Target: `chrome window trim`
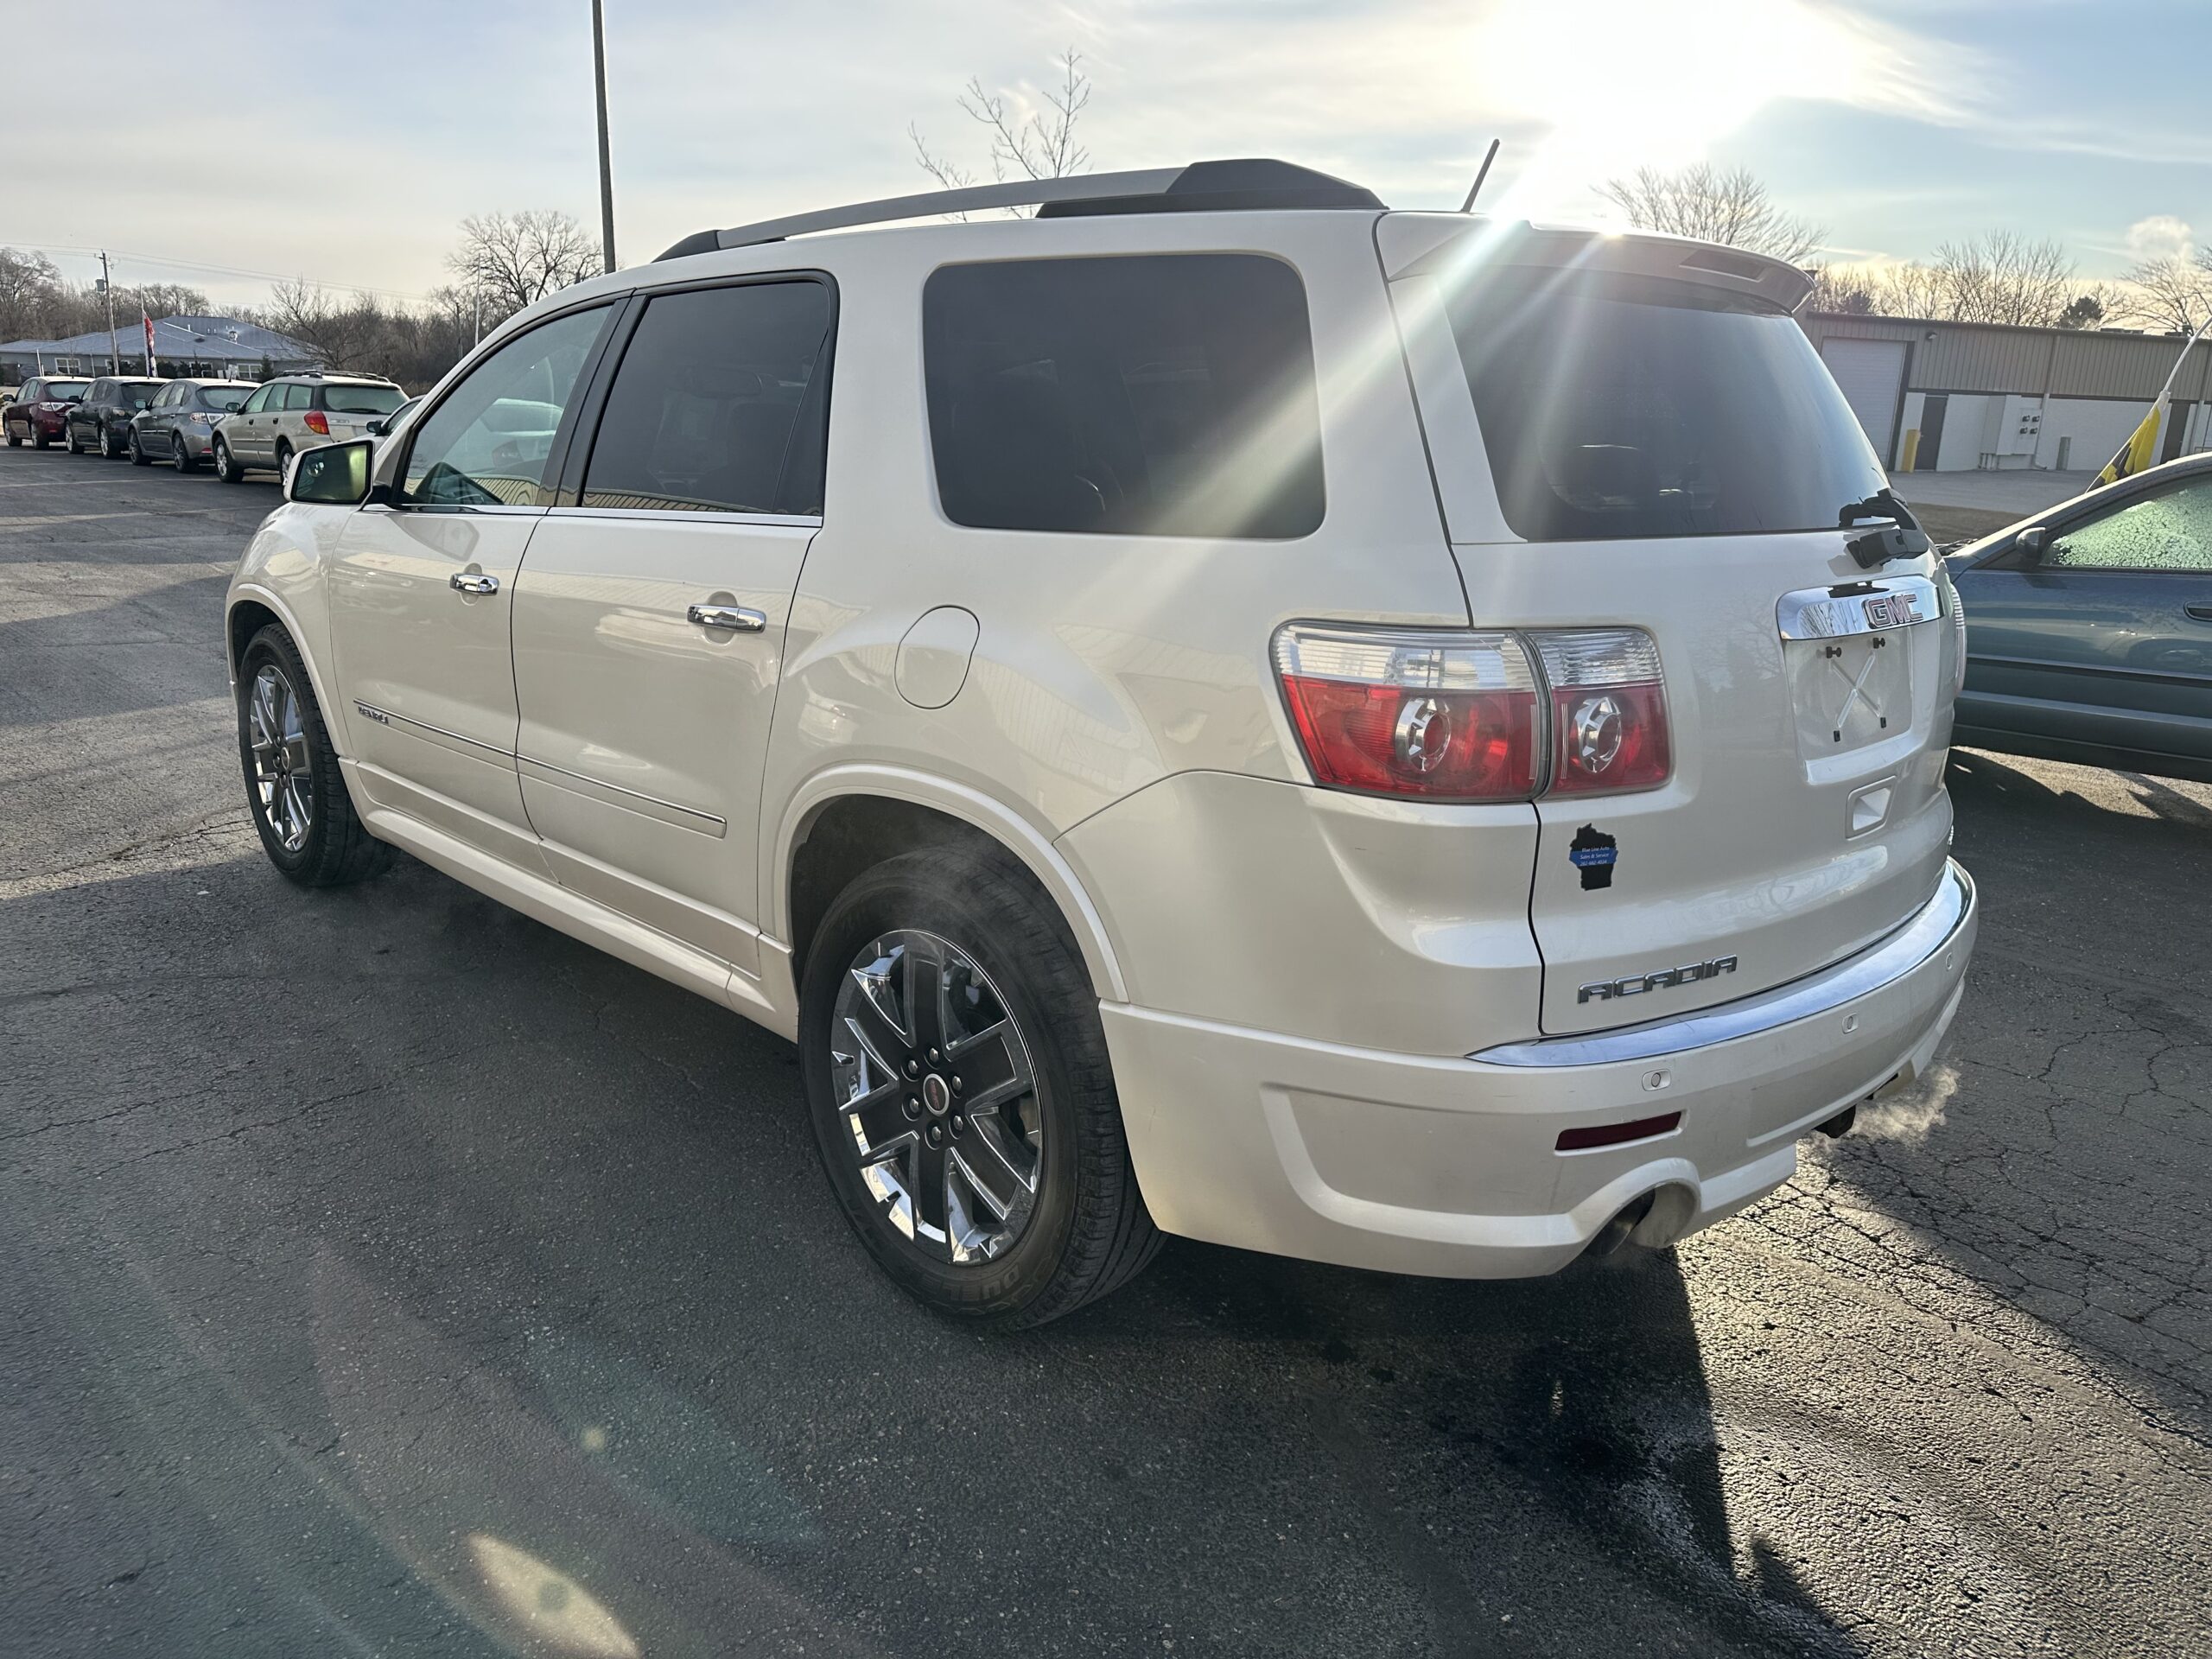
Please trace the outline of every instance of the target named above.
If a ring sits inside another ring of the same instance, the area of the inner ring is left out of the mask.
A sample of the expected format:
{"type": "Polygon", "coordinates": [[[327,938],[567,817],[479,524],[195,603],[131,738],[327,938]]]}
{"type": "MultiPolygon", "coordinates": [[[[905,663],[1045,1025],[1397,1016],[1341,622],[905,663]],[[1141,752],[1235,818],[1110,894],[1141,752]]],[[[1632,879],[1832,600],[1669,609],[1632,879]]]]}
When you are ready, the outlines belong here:
{"type": "Polygon", "coordinates": [[[545,510],[550,517],[582,518],[605,521],[621,520],[648,522],[709,523],[812,529],[819,529],[823,523],[822,516],[748,512],[719,509],[676,510],[592,507],[573,503],[545,510]]]}
{"type": "Polygon", "coordinates": [[[1763,1034],[1782,1026],[1830,1011],[1900,979],[1948,948],[1974,908],[1974,884],[1961,865],[1950,861],[1935,895],[1911,919],[1873,946],[1827,969],[1756,995],[1683,1014],[1588,1035],[1566,1036],[1499,1046],[1467,1055],[1469,1060],[1501,1066],[1560,1067],[1594,1065],[1661,1057],[1763,1034]]]}
{"type": "Polygon", "coordinates": [[[1936,584],[1926,576],[1909,575],[1838,584],[1844,591],[1831,588],[1808,588],[1784,594],[1777,602],[1777,613],[1781,638],[1785,640],[1827,640],[1862,636],[1934,621],[1946,614],[1936,584]],[[1878,623],[1869,620],[1864,601],[1886,593],[1908,594],[1920,613],[1909,623],[1878,623]]]}

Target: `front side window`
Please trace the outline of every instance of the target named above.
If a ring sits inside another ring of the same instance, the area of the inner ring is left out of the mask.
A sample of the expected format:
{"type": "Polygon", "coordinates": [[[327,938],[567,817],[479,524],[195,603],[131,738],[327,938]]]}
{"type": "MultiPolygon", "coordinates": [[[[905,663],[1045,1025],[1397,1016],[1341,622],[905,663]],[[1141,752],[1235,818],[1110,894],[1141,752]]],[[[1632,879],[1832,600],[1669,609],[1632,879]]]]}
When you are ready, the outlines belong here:
{"type": "Polygon", "coordinates": [[[602,305],[545,322],[505,343],[475,365],[414,430],[400,496],[408,504],[446,505],[544,505],[550,500],[550,454],[564,410],[609,310],[602,305]]]}
{"type": "Polygon", "coordinates": [[[818,375],[830,322],[830,291],[819,282],[790,280],[664,295],[651,300],[621,359],[609,392],[584,478],[582,505],[587,508],[810,514],[821,511],[823,403],[806,395],[818,375]]]}
{"type": "Polygon", "coordinates": [[[261,412],[268,408],[273,393],[279,389],[270,386],[264,386],[252,393],[239,412],[251,415],[261,412]]]}
{"type": "Polygon", "coordinates": [[[1314,363],[1305,289],[1295,270],[1277,259],[1249,253],[1041,259],[948,266],[933,272],[924,288],[925,367],[931,442],[941,504],[953,522],[975,527],[1067,532],[1280,539],[1311,534],[1324,516],[1324,489],[1314,363]]]}
{"type": "Polygon", "coordinates": [[[1795,320],[1771,307],[1692,283],[1548,268],[1484,268],[1448,287],[1446,302],[1504,518],[1515,534],[1529,542],[1666,537],[1835,529],[1840,510],[1885,488],[1886,479],[1842,394],[1795,320]]]}
{"type": "Polygon", "coordinates": [[[2069,531],[2051,541],[2042,563],[2054,568],[2154,572],[2212,572],[2212,478],[2196,478],[2136,500],[2069,531]]]}

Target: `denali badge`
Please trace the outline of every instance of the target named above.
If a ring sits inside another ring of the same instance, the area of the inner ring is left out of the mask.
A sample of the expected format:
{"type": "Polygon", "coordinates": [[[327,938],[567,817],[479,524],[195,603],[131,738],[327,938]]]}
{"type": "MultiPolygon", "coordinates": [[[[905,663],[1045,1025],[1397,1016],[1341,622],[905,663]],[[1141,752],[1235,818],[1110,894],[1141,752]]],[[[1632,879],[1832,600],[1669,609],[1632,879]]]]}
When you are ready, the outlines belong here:
{"type": "Polygon", "coordinates": [[[1586,983],[1578,989],[1578,1003],[1624,997],[1657,989],[1671,988],[1707,980],[1736,969],[1738,959],[1732,955],[1639,976],[1634,975],[1613,981],[1586,983]]]}

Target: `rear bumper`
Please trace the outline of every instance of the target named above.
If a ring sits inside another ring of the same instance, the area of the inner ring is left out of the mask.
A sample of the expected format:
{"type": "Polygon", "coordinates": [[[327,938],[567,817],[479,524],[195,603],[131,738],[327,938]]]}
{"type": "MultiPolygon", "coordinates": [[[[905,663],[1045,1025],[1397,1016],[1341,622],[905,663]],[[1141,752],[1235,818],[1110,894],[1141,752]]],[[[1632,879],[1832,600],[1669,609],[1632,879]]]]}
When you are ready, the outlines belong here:
{"type": "Polygon", "coordinates": [[[1924,1072],[1957,1007],[1979,919],[1972,880],[1953,862],[1927,907],[1883,942],[1823,972],[1754,998],[1613,1032],[1495,1047],[1456,1061],[1327,1045],[1111,1003],[1102,1010],[1136,1173],[1153,1216],[1166,1230],[1224,1244],[1366,1268],[1470,1278],[1540,1275],[1566,1266],[1622,1208],[1650,1193],[1655,1202],[1631,1236],[1662,1245],[1745,1207],[1790,1177],[1801,1135],[1876,1091],[1904,1087],[1924,1072]],[[1660,1137],[1587,1151],[1556,1151],[1560,1131],[1645,1118],[1679,1111],[1680,1127],[1660,1137]]]}

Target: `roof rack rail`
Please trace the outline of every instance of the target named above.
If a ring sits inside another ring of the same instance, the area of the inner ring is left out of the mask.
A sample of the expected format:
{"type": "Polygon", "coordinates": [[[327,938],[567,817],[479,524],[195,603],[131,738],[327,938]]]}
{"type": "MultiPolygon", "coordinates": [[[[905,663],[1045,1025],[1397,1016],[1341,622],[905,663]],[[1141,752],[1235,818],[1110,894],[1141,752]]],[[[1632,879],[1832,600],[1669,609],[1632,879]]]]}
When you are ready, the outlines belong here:
{"type": "Polygon", "coordinates": [[[669,247],[655,262],[770,242],[806,234],[949,213],[1035,205],[1041,218],[1183,211],[1246,211],[1272,209],[1347,208],[1382,211],[1386,206],[1370,191],[1338,178],[1281,161],[1256,158],[1195,162],[1186,166],[1008,182],[883,199],[694,234],[669,247]]]}

